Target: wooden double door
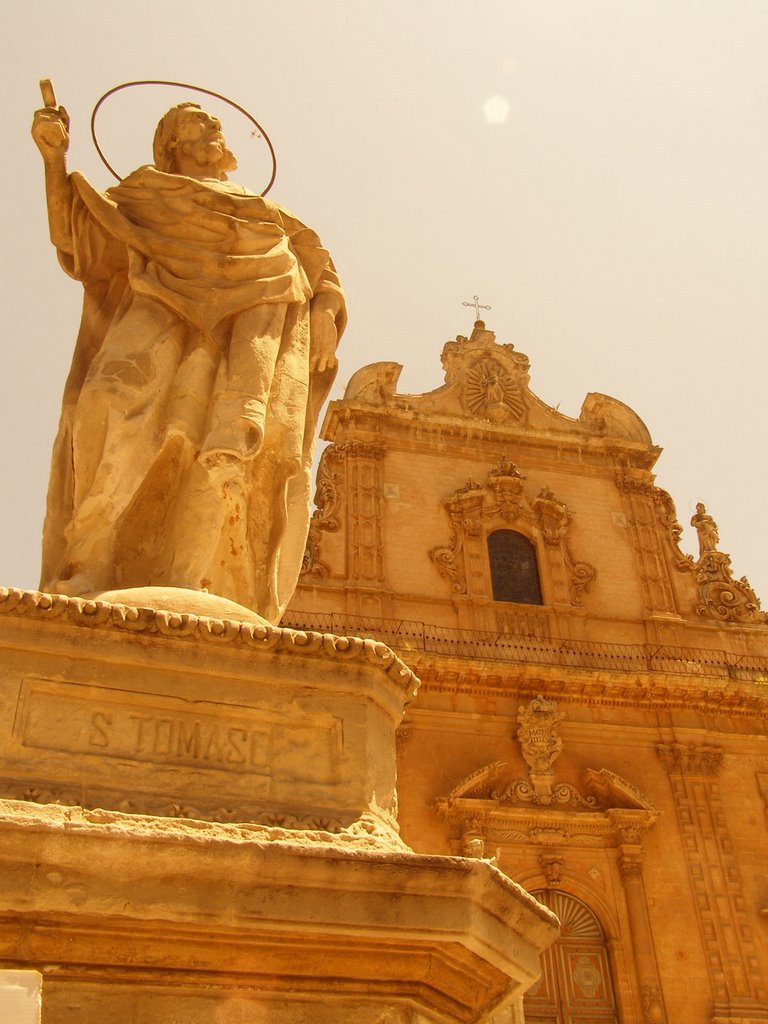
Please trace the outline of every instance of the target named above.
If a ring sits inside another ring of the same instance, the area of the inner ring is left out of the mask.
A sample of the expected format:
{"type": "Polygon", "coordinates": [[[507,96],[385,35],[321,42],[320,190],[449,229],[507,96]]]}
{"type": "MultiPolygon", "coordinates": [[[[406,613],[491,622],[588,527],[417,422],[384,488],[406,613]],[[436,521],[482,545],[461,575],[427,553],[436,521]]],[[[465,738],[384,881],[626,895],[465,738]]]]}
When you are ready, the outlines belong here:
{"type": "Polygon", "coordinates": [[[525,1024],[619,1024],[609,962],[604,934],[596,917],[586,905],[570,895],[554,890],[539,890],[531,894],[555,912],[561,921],[561,934],[556,943],[547,950],[542,959],[542,976],[540,982],[524,997],[525,1024]]]}

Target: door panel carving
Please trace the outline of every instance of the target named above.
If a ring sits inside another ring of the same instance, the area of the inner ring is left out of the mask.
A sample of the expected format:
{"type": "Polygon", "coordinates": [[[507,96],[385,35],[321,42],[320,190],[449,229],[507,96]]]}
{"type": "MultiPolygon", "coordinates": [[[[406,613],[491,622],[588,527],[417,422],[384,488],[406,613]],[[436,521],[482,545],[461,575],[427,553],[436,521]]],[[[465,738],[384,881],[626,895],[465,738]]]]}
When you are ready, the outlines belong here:
{"type": "Polygon", "coordinates": [[[591,910],[582,902],[567,894],[556,890],[540,890],[532,894],[559,915],[562,927],[560,939],[542,956],[542,977],[538,985],[529,991],[524,1000],[526,1024],[618,1024],[618,1019],[611,972],[602,928],[591,910]]]}

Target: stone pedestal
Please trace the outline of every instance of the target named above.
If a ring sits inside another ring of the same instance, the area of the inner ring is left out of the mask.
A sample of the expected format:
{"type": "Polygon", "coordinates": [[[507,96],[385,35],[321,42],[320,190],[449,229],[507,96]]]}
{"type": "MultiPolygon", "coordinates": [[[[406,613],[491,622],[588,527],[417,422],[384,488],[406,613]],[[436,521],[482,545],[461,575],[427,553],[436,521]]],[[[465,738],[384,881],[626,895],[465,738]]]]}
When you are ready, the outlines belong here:
{"type": "Polygon", "coordinates": [[[252,623],[16,591],[0,592],[0,969],[36,969],[43,973],[43,1023],[219,1024],[244,1021],[319,1022],[479,1021],[495,1008],[515,1003],[538,975],[538,955],[557,934],[553,916],[486,861],[414,855],[399,838],[396,821],[394,730],[419,681],[389,649],[372,641],[298,632],[252,623]]]}

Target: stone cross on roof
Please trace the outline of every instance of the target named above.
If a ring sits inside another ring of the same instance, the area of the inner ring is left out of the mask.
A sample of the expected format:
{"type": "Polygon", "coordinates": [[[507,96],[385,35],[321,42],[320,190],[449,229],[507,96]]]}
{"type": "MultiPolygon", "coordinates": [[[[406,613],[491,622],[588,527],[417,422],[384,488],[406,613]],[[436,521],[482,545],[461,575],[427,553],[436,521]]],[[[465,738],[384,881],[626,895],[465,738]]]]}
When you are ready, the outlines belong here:
{"type": "Polygon", "coordinates": [[[488,310],[492,308],[490,305],[481,305],[479,302],[479,297],[475,294],[473,297],[473,302],[462,302],[462,306],[469,307],[474,306],[476,315],[476,321],[480,321],[480,309],[488,310]]]}

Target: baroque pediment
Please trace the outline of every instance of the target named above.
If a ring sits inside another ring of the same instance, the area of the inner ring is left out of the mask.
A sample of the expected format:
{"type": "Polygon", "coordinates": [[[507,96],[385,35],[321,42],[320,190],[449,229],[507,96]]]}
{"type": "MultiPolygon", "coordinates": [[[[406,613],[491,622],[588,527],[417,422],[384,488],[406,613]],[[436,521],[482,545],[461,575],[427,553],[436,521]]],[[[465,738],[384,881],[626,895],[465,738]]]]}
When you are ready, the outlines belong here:
{"type": "Polygon", "coordinates": [[[435,810],[449,825],[455,842],[459,843],[466,854],[481,856],[487,842],[527,842],[545,846],[577,845],[616,846],[625,843],[639,843],[643,834],[658,819],[658,811],[652,802],[630,782],[607,768],[583,770],[578,787],[558,778],[553,767],[564,747],[557,727],[565,716],[556,703],[539,695],[519,708],[517,738],[522,756],[529,769],[527,778],[516,778],[505,761],[496,761],[475,770],[455,785],[447,795],[435,801],[435,810]]]}
{"type": "Polygon", "coordinates": [[[440,418],[448,417],[504,427],[622,439],[651,446],[650,434],[641,419],[628,407],[616,399],[597,393],[587,395],[577,420],[548,405],[529,390],[530,360],[511,344],[499,344],[493,331],[487,330],[482,321],[477,321],[470,336],[457,335],[456,339],[445,344],[441,356],[446,382],[434,391],[414,395],[398,393],[396,389],[402,366],[394,362],[377,362],[361,368],[350,378],[343,401],[388,410],[440,418]]]}

